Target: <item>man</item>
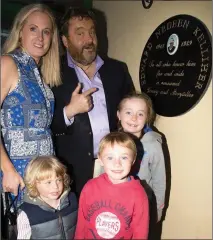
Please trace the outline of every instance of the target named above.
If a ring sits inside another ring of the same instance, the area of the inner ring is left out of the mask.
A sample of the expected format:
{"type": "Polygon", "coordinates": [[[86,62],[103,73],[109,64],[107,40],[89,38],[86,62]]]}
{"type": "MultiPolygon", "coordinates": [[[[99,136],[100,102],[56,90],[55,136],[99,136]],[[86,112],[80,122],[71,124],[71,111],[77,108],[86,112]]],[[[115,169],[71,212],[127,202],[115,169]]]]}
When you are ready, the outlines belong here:
{"type": "Polygon", "coordinates": [[[107,59],[103,61],[97,54],[97,40],[95,28],[95,20],[92,12],[78,8],[73,9],[71,7],[64,16],[61,24],[62,40],[67,52],[62,59],[62,85],[53,89],[55,97],[55,112],[52,124],[52,129],[54,136],[56,154],[60,160],[68,165],[68,168],[71,172],[71,177],[74,181],[74,189],[79,197],[84,184],[93,177],[94,159],[97,157],[98,145],[103,136],[111,131],[115,131],[117,127],[117,122],[116,113],[118,104],[123,97],[134,89],[132,81],[127,69],[126,65],[114,60],[107,59]]]}
{"type": "Polygon", "coordinates": [[[174,40],[172,37],[169,43],[168,50],[169,53],[172,53],[174,50],[175,49],[174,40]]]}

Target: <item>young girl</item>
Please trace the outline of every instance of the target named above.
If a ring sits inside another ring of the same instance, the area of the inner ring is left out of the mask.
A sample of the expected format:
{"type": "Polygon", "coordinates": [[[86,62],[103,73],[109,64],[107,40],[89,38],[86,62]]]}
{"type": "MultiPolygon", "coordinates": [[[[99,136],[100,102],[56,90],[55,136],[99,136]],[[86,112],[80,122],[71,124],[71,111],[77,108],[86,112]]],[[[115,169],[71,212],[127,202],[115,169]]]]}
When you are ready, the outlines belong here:
{"type": "Polygon", "coordinates": [[[154,117],[154,113],[151,99],[145,93],[137,94],[138,93],[127,96],[120,103],[118,109],[117,115],[121,125],[121,129],[126,132],[130,133],[141,139],[142,145],[143,143],[144,152],[139,171],[138,176],[141,180],[145,180],[154,192],[157,204],[157,221],[161,221],[162,212],[164,205],[165,196],[166,182],[165,166],[164,157],[162,149],[162,142],[161,135],[153,131],[150,127],[153,121],[154,117]]]}
{"type": "Polygon", "coordinates": [[[78,207],[77,200],[74,193],[70,191],[70,179],[66,172],[66,168],[53,156],[41,156],[43,157],[38,157],[30,162],[26,169],[25,176],[26,194],[25,192],[24,202],[20,207],[20,212],[17,219],[18,239],[73,239],[77,220],[77,211],[78,207]]]}

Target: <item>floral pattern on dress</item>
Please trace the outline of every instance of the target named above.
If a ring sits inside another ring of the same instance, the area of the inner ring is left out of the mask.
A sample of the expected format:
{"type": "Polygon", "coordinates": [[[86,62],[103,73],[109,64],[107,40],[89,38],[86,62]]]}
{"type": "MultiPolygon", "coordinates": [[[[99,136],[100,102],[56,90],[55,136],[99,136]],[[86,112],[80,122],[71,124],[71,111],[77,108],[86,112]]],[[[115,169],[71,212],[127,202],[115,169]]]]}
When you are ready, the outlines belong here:
{"type": "MultiPolygon", "coordinates": [[[[54,105],[54,97],[51,90],[42,80],[37,66],[33,58],[23,51],[18,49],[9,54],[14,60],[17,66],[19,77],[18,83],[15,89],[7,95],[2,105],[1,112],[1,128],[5,148],[11,161],[21,176],[23,176],[26,167],[30,160],[40,155],[53,155],[54,152],[50,127],[53,115],[54,105]]],[[[19,196],[17,204],[19,206],[23,200],[23,192],[19,192],[19,196]]]]}

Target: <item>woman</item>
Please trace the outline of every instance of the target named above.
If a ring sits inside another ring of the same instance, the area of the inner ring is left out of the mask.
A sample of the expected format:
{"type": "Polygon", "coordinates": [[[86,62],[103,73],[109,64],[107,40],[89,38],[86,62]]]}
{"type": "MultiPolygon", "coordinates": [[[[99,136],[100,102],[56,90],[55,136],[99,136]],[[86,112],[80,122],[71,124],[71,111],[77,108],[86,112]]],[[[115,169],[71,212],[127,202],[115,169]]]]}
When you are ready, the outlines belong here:
{"type": "Polygon", "coordinates": [[[50,155],[54,154],[53,145],[51,135],[50,126],[52,119],[54,107],[54,99],[53,94],[49,87],[60,85],[60,75],[58,31],[56,25],[53,15],[49,9],[44,4],[32,4],[24,7],[16,16],[10,35],[6,41],[3,48],[3,55],[1,58],[1,118],[2,132],[1,155],[1,167],[3,175],[2,182],[2,187],[5,192],[10,192],[18,196],[17,206],[20,205],[23,199],[23,192],[19,191],[19,185],[22,191],[24,187],[23,176],[26,166],[31,159],[39,155],[50,155]]]}

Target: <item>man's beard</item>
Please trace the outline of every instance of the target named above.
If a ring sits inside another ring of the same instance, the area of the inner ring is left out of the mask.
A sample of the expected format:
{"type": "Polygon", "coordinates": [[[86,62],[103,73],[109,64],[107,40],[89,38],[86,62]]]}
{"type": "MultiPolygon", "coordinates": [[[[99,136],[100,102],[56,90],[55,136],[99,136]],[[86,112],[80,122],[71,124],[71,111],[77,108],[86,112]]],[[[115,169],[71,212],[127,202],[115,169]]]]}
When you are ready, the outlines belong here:
{"type": "Polygon", "coordinates": [[[75,61],[78,63],[83,64],[81,65],[87,66],[91,64],[95,59],[97,55],[97,47],[92,43],[93,44],[88,44],[82,47],[82,49],[78,49],[71,43],[70,42],[68,48],[69,52],[74,60],[75,61]],[[90,53],[85,53],[84,49],[88,49],[93,52],[90,53]]]}

